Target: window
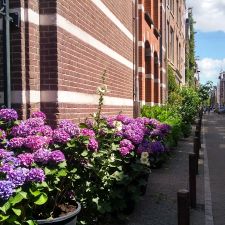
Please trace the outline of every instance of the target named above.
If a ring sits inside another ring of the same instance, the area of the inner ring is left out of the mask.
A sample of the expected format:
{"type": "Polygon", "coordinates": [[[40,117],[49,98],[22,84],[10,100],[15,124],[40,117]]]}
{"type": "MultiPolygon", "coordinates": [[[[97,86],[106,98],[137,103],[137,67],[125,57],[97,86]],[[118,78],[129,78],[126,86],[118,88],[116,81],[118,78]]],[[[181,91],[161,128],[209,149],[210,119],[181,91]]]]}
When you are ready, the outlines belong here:
{"type": "Polygon", "coordinates": [[[173,31],[172,27],[170,27],[170,59],[172,62],[173,64],[174,62],[174,29],[173,31]]]}
{"type": "Polygon", "coordinates": [[[169,42],[170,40],[170,36],[169,38],[170,35],[169,22],[167,21],[166,35],[167,49],[167,58],[171,57],[170,56],[170,48],[169,50],[170,46],[169,42]]]}

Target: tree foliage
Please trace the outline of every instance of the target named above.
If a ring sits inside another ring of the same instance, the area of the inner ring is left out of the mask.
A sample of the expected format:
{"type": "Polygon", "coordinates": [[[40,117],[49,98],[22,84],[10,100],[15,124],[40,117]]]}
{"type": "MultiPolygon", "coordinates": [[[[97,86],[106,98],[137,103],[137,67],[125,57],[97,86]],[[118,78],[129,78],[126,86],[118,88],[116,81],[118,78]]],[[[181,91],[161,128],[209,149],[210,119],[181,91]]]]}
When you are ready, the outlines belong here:
{"type": "Polygon", "coordinates": [[[193,13],[189,13],[190,31],[190,37],[188,45],[188,47],[186,47],[186,64],[185,62],[186,69],[185,73],[186,79],[186,83],[188,86],[193,87],[195,84],[194,80],[194,76],[196,68],[195,55],[195,39],[194,22],[195,24],[192,14],[193,13]]]}

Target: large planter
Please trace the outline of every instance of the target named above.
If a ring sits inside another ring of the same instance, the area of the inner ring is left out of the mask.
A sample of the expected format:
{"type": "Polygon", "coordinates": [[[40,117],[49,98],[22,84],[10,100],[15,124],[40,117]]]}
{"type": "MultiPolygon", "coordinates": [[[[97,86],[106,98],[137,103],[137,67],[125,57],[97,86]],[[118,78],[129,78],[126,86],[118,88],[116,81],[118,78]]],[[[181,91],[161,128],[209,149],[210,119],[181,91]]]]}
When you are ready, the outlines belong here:
{"type": "Polygon", "coordinates": [[[49,220],[50,219],[46,220],[37,220],[37,222],[39,225],[43,224],[60,225],[76,225],[77,220],[77,216],[79,213],[81,209],[81,205],[78,203],[77,204],[77,209],[73,212],[67,214],[67,215],[56,218],[49,220]]]}

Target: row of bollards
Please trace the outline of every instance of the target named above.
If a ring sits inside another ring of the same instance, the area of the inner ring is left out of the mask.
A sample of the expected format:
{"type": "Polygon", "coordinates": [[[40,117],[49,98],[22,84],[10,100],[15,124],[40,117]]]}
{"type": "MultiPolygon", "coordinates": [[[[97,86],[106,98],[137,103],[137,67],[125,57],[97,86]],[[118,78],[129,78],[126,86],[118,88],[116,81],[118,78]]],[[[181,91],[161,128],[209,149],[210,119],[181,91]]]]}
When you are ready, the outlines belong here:
{"type": "Polygon", "coordinates": [[[201,132],[202,120],[203,112],[202,108],[199,112],[199,118],[197,121],[194,140],[192,141],[194,142],[193,153],[189,153],[189,190],[183,189],[178,191],[177,195],[177,199],[178,219],[178,225],[190,225],[190,207],[192,208],[196,208],[196,176],[198,173],[198,168],[199,152],[201,148],[201,132]]]}

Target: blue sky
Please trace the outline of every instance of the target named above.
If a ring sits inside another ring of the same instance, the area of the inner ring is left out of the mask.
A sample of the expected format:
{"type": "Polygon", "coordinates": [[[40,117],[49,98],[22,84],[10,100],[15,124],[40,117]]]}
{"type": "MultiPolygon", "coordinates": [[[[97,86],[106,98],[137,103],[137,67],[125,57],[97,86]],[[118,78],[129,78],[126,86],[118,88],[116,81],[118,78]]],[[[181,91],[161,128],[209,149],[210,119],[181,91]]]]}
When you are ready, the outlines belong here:
{"type": "Polygon", "coordinates": [[[200,77],[201,83],[204,83],[209,80],[213,81],[216,84],[218,80],[218,75],[221,69],[225,70],[225,8],[225,0],[187,0],[187,7],[193,7],[193,13],[195,22],[196,20],[195,28],[197,32],[195,37],[196,39],[196,54],[199,58],[198,64],[201,72],[200,77]]]}

